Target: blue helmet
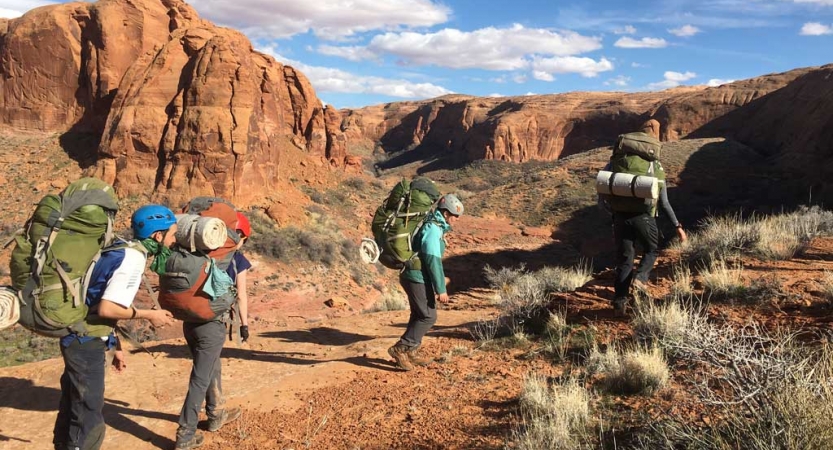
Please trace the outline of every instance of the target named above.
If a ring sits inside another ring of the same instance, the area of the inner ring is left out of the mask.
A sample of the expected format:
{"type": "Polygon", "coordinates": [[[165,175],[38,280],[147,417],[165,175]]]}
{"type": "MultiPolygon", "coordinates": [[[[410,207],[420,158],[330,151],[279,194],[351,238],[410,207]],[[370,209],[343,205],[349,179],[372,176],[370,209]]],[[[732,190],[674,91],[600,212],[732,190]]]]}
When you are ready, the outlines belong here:
{"type": "Polygon", "coordinates": [[[148,239],[154,232],[167,230],[177,222],[174,213],[168,208],[162,205],[146,205],[136,210],[131,219],[131,226],[135,237],[139,239],[148,239]]]}

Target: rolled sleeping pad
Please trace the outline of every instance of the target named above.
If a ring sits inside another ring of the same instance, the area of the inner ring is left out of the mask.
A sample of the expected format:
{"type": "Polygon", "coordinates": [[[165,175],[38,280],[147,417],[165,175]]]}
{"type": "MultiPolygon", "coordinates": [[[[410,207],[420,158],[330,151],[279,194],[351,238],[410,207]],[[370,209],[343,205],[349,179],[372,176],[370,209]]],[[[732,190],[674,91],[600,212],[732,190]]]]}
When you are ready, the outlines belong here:
{"type": "Polygon", "coordinates": [[[180,214],[176,215],[177,223],[177,231],[175,235],[176,241],[180,246],[192,252],[199,250],[204,251],[216,250],[224,245],[228,236],[226,226],[222,219],[189,214],[180,214]]]}
{"type": "Polygon", "coordinates": [[[644,176],[640,176],[624,173],[616,173],[608,171],[600,171],[596,179],[596,187],[597,193],[625,197],[633,197],[647,199],[657,199],[659,196],[659,183],[657,177],[644,176]]]}
{"type": "Polygon", "coordinates": [[[10,327],[18,322],[20,318],[20,308],[18,295],[14,289],[3,285],[0,289],[0,331],[10,327]]]}

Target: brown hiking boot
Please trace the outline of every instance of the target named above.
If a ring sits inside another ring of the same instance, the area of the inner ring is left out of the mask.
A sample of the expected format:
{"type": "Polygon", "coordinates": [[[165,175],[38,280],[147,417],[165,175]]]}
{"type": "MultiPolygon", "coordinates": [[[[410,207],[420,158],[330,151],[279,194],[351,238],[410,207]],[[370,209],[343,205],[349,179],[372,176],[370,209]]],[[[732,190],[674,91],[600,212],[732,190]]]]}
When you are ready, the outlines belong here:
{"type": "Polygon", "coordinates": [[[392,358],[393,357],[396,362],[397,366],[401,369],[405,371],[409,371],[413,370],[413,366],[408,355],[409,348],[401,344],[396,344],[388,349],[388,352],[392,358]]]}
{"type": "Polygon", "coordinates": [[[615,299],[612,303],[613,308],[615,317],[624,317],[627,315],[626,312],[627,298],[621,298],[619,299],[615,299]]]}
{"type": "Polygon", "coordinates": [[[215,432],[222,428],[226,424],[231,422],[237,419],[241,416],[242,412],[240,408],[228,408],[223,410],[214,418],[209,418],[207,428],[208,432],[215,432]]]}
{"type": "Polygon", "coordinates": [[[407,351],[407,355],[410,360],[412,364],[423,367],[428,365],[433,361],[430,359],[422,358],[417,354],[421,346],[417,346],[407,351]]]}
{"type": "Polygon", "coordinates": [[[188,450],[192,449],[197,448],[203,445],[204,441],[204,437],[202,433],[196,432],[190,440],[186,441],[180,441],[178,438],[175,446],[175,450],[188,450]]]}

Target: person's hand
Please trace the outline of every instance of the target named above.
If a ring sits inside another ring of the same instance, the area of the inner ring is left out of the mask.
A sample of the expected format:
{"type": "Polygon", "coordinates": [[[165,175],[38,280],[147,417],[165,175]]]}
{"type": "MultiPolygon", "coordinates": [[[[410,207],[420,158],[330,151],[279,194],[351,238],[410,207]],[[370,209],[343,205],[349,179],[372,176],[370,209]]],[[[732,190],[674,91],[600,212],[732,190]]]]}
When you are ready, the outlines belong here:
{"type": "Polygon", "coordinates": [[[149,310],[147,319],[149,320],[154,327],[161,327],[173,323],[173,317],[171,312],[163,309],[158,310],[149,310]]]}
{"type": "Polygon", "coordinates": [[[682,243],[685,243],[687,240],[687,235],[685,231],[682,227],[683,226],[680,226],[676,228],[677,235],[682,243]]]}
{"type": "Polygon", "coordinates": [[[126,363],[123,351],[119,350],[115,350],[112,365],[117,373],[123,373],[126,369],[126,363]]]}
{"type": "Polygon", "coordinates": [[[449,297],[447,293],[442,293],[444,294],[437,294],[436,297],[436,301],[442,304],[446,304],[450,302],[449,297]]]}
{"type": "Polygon", "coordinates": [[[240,328],[240,334],[242,342],[246,343],[249,337],[249,329],[248,325],[241,325],[240,328]]]}

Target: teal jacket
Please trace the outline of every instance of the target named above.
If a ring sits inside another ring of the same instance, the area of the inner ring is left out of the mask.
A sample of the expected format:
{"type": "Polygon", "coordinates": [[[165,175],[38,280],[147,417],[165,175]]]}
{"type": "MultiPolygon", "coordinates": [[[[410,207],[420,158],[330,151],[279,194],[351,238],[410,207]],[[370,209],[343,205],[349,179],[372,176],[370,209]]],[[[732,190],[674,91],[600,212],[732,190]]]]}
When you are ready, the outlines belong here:
{"type": "Polygon", "coordinates": [[[426,283],[426,279],[430,281],[436,294],[446,293],[445,278],[442,259],[446,247],[443,235],[452,229],[446,221],[440,211],[435,211],[433,216],[426,218],[426,223],[414,237],[412,246],[417,249],[422,268],[421,270],[406,269],[402,275],[404,279],[418,283],[426,283]]]}

